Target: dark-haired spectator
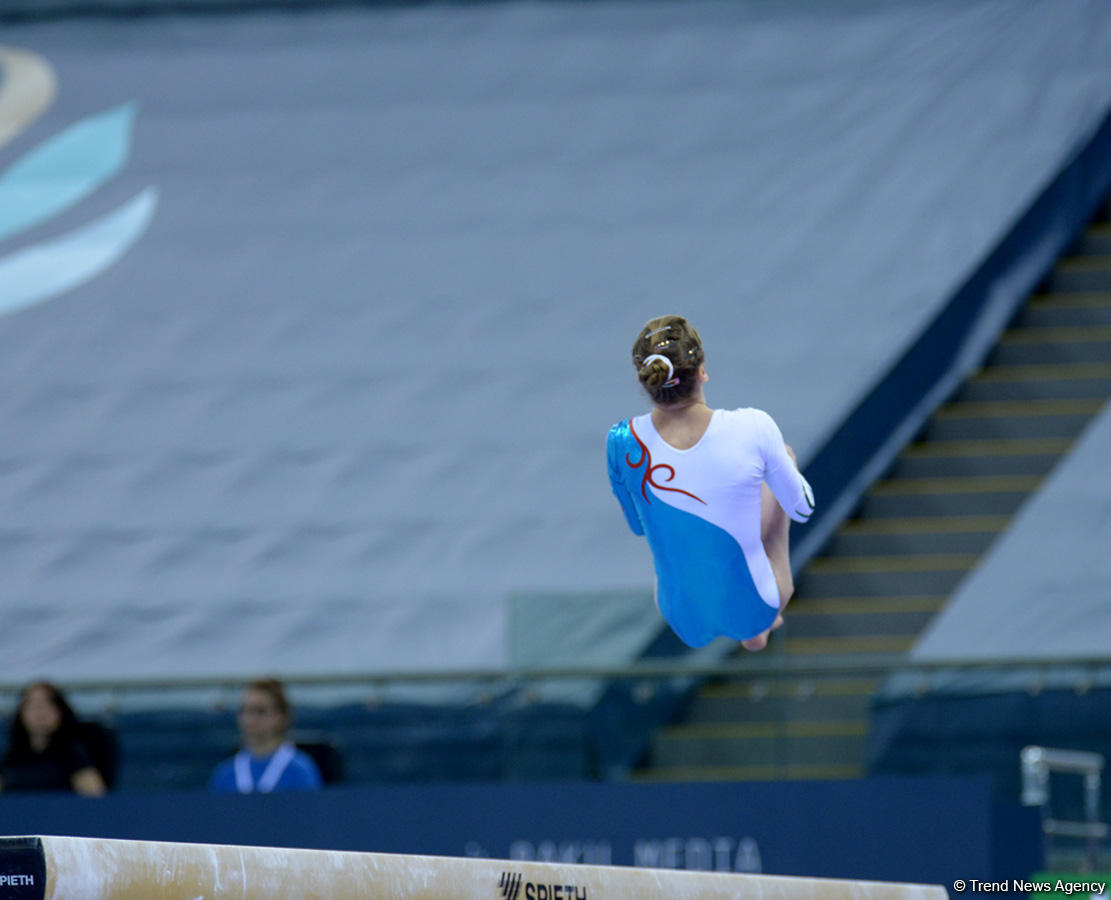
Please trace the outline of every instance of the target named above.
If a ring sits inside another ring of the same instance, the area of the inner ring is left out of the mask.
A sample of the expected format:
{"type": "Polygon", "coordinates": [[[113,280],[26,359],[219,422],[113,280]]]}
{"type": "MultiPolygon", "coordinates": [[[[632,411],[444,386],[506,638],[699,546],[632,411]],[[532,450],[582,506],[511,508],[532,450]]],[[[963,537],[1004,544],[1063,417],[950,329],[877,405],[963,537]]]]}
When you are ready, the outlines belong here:
{"type": "Polygon", "coordinates": [[[313,759],[289,741],[287,736],[291,722],[291,711],[282,683],[275,679],[263,679],[247,684],[242,694],[238,715],[242,749],[233,757],[219,764],[211,777],[209,786],[212,791],[227,793],[265,793],[288,790],[310,790],[322,787],[322,777],[313,759]]]}
{"type": "Polygon", "coordinates": [[[0,791],[72,791],[85,796],[101,796],[107,792],[106,778],[95,766],[89,748],[81,736],[81,725],[62,692],[49,682],[36,682],[25,687],[10,726],[8,748],[0,764],[0,791]]]}

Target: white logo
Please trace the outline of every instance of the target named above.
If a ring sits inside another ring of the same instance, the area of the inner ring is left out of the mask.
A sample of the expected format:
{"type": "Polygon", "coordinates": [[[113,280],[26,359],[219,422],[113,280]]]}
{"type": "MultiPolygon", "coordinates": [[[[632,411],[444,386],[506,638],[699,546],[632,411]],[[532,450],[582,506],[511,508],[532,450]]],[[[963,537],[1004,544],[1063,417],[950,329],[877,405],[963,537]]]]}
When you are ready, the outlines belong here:
{"type": "MultiPolygon", "coordinates": [[[[130,156],[136,105],[127,103],[84,118],[23,154],[0,172],[0,315],[13,313],[62,294],[99,275],[127,252],[148,228],[158,202],[158,191],[151,185],[114,210],[64,234],[49,237],[4,254],[4,243],[74,207],[123,170],[130,156]]],[[[0,46],[0,150],[21,134],[47,110],[55,98],[57,79],[47,60],[27,50],[0,46]]]]}

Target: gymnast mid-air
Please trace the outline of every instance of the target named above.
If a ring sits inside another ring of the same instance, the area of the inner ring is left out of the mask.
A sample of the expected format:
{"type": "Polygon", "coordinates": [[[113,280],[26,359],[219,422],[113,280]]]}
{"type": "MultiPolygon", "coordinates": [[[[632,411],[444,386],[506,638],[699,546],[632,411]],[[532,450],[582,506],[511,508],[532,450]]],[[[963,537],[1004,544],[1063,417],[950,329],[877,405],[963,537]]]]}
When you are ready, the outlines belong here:
{"type": "Polygon", "coordinates": [[[633,533],[646,536],[654,558],[657,603],[664,618],[683,642],[697,648],[722,635],[740,641],[747,650],[762,650],[770,633],[783,623],[782,613],[794,590],[789,558],[789,522],[807,522],[814,509],[813,495],[775,421],[765,412],[753,408],[712,409],[706,404],[703,386],[708,379],[699,333],[681,316],[653,318],[641,329],[631,353],[640,382],[653,402],[652,412],[619,422],[608,431],[607,452],[610,483],[633,533]]]}

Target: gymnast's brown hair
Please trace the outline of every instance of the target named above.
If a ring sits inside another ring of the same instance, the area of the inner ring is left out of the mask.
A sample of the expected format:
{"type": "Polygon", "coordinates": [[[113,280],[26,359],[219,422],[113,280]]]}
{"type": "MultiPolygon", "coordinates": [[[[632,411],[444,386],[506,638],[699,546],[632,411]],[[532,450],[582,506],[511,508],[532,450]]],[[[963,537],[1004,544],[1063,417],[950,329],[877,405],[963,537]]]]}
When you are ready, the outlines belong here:
{"type": "Polygon", "coordinates": [[[681,316],[669,315],[649,320],[640,331],[633,346],[632,359],[638,371],[638,379],[655,404],[666,405],[687,399],[692,396],[698,384],[698,371],[705,358],[699,333],[681,316]]]}

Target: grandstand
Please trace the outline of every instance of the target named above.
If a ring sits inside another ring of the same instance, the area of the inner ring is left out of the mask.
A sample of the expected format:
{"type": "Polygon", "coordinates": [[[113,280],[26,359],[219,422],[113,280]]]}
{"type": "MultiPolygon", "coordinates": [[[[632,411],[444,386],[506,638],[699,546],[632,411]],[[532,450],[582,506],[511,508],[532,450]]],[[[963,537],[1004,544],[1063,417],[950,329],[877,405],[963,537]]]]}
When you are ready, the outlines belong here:
{"type": "MultiPolygon", "coordinates": [[[[606,831],[604,788],[679,800],[726,782],[737,805],[868,797],[877,832],[921,791],[977,806],[970,828],[1004,827],[997,803],[1018,805],[1019,751],[1028,743],[1110,753],[1108,571],[1111,360],[1111,8],[1098,0],[934,2],[558,2],[322,4],[138,0],[17,0],[0,12],[0,411],[6,426],[0,457],[3,698],[37,677],[56,681],[119,738],[118,796],[70,821],[98,836],[236,843],[259,821],[202,793],[209,772],[236,747],[234,700],[244,680],[274,672],[292,685],[299,742],[342,759],[325,802],[337,817],[373,797],[448,822],[419,846],[337,844],[334,832],[274,832],[270,840],[345,849],[461,853],[477,781],[495,809],[551,803],[551,782],[572,784],[597,831],[606,831]],[[665,311],[686,314],[706,338],[710,404],[764,407],[776,417],[816,490],[820,513],[793,537],[798,595],[767,652],[745,658],[724,642],[693,652],[680,647],[654,610],[649,554],[626,530],[606,484],[601,448],[609,424],[643,409],[627,354],[639,325],[665,311]],[[193,817],[155,834],[152,794],[177,791],[193,817]]],[[[981,862],[950,848],[935,868],[900,875],[876,863],[775,855],[782,833],[759,835],[764,871],[815,876],[931,880],[981,862]]],[[[739,835],[721,856],[757,868],[739,835]]],[[[684,843],[689,859],[718,858],[684,843]]]]}

